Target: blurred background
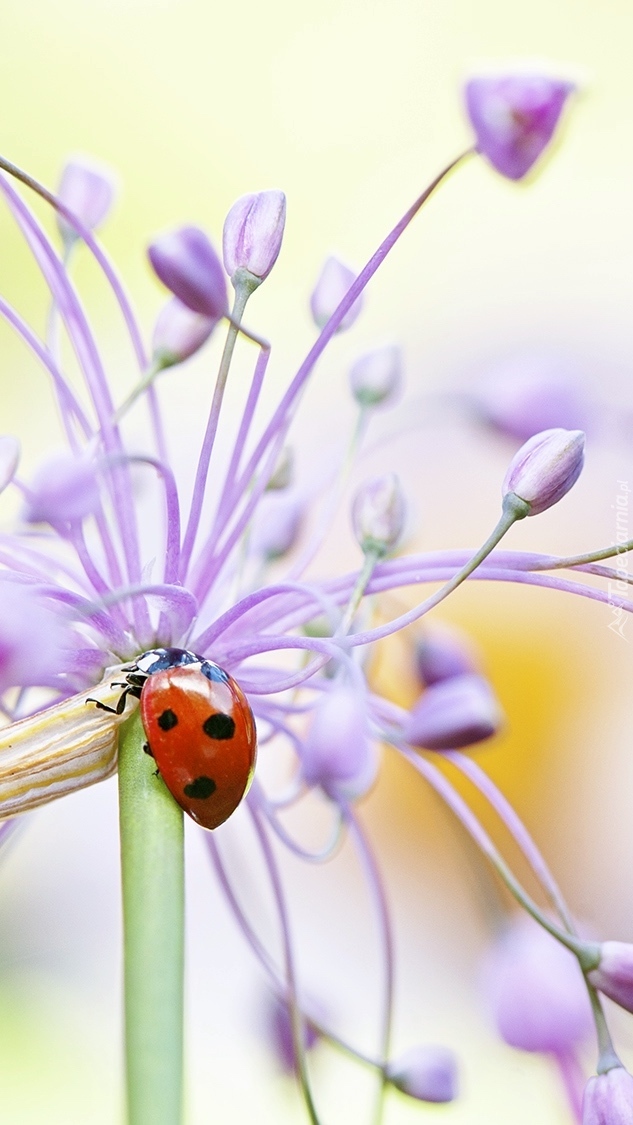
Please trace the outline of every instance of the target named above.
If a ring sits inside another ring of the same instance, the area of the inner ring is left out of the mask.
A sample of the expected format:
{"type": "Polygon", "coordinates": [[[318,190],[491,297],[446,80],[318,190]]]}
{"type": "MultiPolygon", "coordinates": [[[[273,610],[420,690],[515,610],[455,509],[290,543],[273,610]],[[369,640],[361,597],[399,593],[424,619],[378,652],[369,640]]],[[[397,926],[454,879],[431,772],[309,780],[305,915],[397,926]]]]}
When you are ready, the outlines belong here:
{"type": "MultiPolygon", "coordinates": [[[[583,88],[545,165],[526,185],[507,184],[481,161],[470,161],[422,213],[369,288],[364,315],[324,359],[299,419],[298,470],[304,481],[335,435],[342,448],[354,422],[345,373],[358,352],[388,341],[403,346],[407,399],[376,422],[377,448],[360,459],[358,480],[378,466],[399,471],[411,501],[409,548],[478,546],[497,518],[500,483],[517,442],[477,421],[469,395],[518,360],[549,364],[584,387],[591,406],[587,464],[579,484],[560,507],[515,528],[510,546],[572,554],[614,541],[619,481],[633,481],[631,357],[631,41],[633,13],[627,0],[538,0],[524,7],[493,0],[325,0],[316,7],[277,0],[220,5],[191,0],[33,0],[3,5],[0,151],[52,187],[68,154],[88,153],[117,170],[121,196],[103,235],[149,335],[163,297],[145,262],[145,245],[156,232],[189,221],[204,226],[218,245],[226,210],[244,192],[279,186],[288,194],[287,237],[276,269],[249,309],[249,325],[274,342],[268,397],[273,402],[314,339],[307,299],[325,256],[333,251],[358,268],[438,169],[472,142],[459,97],[462,78],[484,62],[535,57],[578,79],[583,88]]],[[[594,937],[633,940],[631,805],[631,636],[611,632],[609,608],[541,590],[474,584],[453,598],[439,616],[473,634],[507,715],[507,730],[476,756],[510,797],[546,853],[574,910],[594,937]]],[[[105,1125],[122,1119],[119,905],[115,783],[111,781],[30,816],[0,864],[0,1106],[11,1125],[105,1125]]],[[[463,1098],[440,1112],[390,1096],[388,1125],[440,1117],[453,1125],[505,1122],[567,1125],[571,1119],[555,1074],[544,1060],[516,1053],[496,1039],[482,997],[479,971],[492,932],[468,850],[446,813],[388,754],[380,783],[360,810],[384,869],[398,932],[396,1047],[439,1041],[455,1048],[463,1061],[463,1098]]],[[[265,981],[238,938],[195,833],[191,833],[189,883],[188,1125],[217,1121],[301,1122],[304,1114],[290,1081],[281,1076],[264,1033],[265,981]]],[[[345,1030],[370,1050],[378,960],[371,954],[372,920],[352,855],[344,853],[335,873],[288,871],[308,982],[345,1030]]],[[[22,438],[27,472],[54,440],[49,392],[40,371],[3,326],[0,336],[1,428],[22,438]]],[[[44,294],[8,215],[0,215],[0,284],[39,330],[47,315],[44,294]]],[[[314,1065],[325,1121],[360,1121],[368,1093],[353,1063],[324,1054],[314,1065]]],[[[77,260],[77,275],[102,334],[113,383],[122,397],[133,377],[114,310],[87,261],[77,260]]],[[[205,409],[213,350],[161,390],[176,429],[205,409]]],[[[343,511],[314,573],[338,572],[358,563],[343,511]]],[[[403,640],[380,673],[406,703],[416,697],[410,649],[403,640]]],[[[257,882],[237,823],[222,836],[248,900],[257,882]]],[[[616,1019],[623,1055],[633,1062],[633,1024],[616,1019]]]]}

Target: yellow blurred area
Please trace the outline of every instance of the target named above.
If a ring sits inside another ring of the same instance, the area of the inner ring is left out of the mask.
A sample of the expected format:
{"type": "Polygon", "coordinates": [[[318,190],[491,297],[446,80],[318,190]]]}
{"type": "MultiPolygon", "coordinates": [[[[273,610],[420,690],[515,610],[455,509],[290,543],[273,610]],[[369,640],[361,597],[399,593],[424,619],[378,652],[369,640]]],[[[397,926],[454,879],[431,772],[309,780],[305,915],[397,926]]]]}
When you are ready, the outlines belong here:
{"type": "MultiPolygon", "coordinates": [[[[53,187],[68,153],[90,153],[118,171],[121,196],[103,235],[149,335],[164,295],[145,263],[145,246],[156,232],[191,221],[206,227],[217,246],[227,208],[243,192],[278,186],[289,196],[286,236],[279,262],[249,310],[249,326],[274,342],[267,401],[273,402],[314,339],[306,302],[323,260],[332,251],[359,268],[430,178],[471,141],[460,103],[459,82],[482,61],[535,57],[578,77],[583,89],[566,120],[561,142],[531,183],[513,186],[473,160],[433,200],[372,281],[362,319],[323,359],[299,419],[299,473],[326,456],[333,431],[343,443],[354,420],[345,382],[350,359],[378,342],[400,341],[406,358],[407,400],[393,417],[378,420],[377,436],[393,436],[358,466],[399,470],[412,503],[411,548],[476,547],[497,519],[500,483],[514,447],[456,420],[425,419],[422,395],[470,386],[498,360],[533,349],[562,356],[617,406],[631,409],[632,177],[630,49],[633,26],[631,0],[537,0],[524,6],[494,0],[325,0],[315,5],[279,0],[218,5],[195,0],[9,0],[3,5],[0,152],[53,187]]],[[[438,615],[472,633],[507,716],[507,729],[476,757],[509,797],[545,852],[573,908],[597,937],[633,940],[630,731],[633,625],[624,639],[609,630],[608,607],[530,587],[470,583],[438,615]]],[[[110,783],[44,811],[21,833],[0,871],[0,1119],[10,1125],[103,1125],[121,1120],[119,965],[115,790],[110,783]]],[[[477,866],[448,815],[393,755],[385,754],[384,777],[360,811],[384,867],[399,932],[397,1047],[428,1040],[452,1044],[464,1060],[463,1099],[436,1114],[449,1125],[571,1125],[564,1097],[546,1063],[514,1053],[496,1042],[478,990],[479,963],[490,934],[477,866]]],[[[304,1113],[293,1091],[274,1073],[252,1015],[252,1000],[263,988],[192,840],[190,883],[189,1084],[187,1125],[301,1122],[304,1113]]],[[[512,548],[573,554],[614,540],[617,481],[633,474],[630,445],[607,436],[589,447],[585,473],[562,507],[512,529],[512,548]]],[[[350,1035],[365,1036],[365,1009],[355,1016],[350,1005],[376,967],[364,968],[367,907],[350,860],[344,856],[340,889],[310,901],[301,871],[287,874],[307,933],[312,915],[328,930],[329,962],[350,1035]]],[[[0,326],[1,430],[21,435],[27,473],[57,433],[44,376],[5,326],[0,326]]],[[[0,289],[40,331],[46,312],[44,291],[9,215],[0,213],[0,289]]],[[[129,392],[135,374],[113,303],[87,260],[76,261],[76,276],[96,321],[118,398],[129,392]]],[[[162,400],[189,457],[189,428],[207,409],[211,363],[208,357],[163,380],[162,400]]],[[[355,1064],[324,1059],[314,1067],[328,1125],[361,1122],[355,1064]]],[[[384,646],[376,673],[406,703],[415,697],[410,634],[384,646]]],[[[334,573],[358,565],[342,511],[321,563],[334,573]]],[[[435,1112],[390,1096],[385,1125],[412,1125],[435,1112]]],[[[247,349],[238,358],[236,382],[253,367],[247,349]]],[[[620,1023],[624,1054],[633,1047],[631,1026],[620,1023]]],[[[321,952],[316,932],[306,953],[307,964],[321,952]]]]}

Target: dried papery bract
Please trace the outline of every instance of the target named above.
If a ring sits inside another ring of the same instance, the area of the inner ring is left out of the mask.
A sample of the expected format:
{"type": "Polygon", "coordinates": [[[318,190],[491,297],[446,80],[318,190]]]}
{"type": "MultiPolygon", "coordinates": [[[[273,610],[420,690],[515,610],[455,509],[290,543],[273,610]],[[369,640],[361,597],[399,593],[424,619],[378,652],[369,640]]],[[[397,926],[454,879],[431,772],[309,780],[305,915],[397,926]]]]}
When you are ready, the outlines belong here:
{"type": "Polygon", "coordinates": [[[215,321],[227,313],[227,292],[225,274],[221,263],[206,234],[198,228],[189,226],[161,235],[148,247],[148,255],[155,272],[164,285],[184,304],[193,311],[215,321]]]}
{"type": "Polygon", "coordinates": [[[286,198],[284,193],[278,189],[243,195],[231,208],[225,221],[223,233],[223,255],[225,268],[235,288],[239,282],[238,271],[243,271],[250,277],[253,288],[261,283],[272,270],[280,251],[284,232],[286,213],[286,198]]]}
{"type": "Polygon", "coordinates": [[[581,473],[584,462],[585,436],[582,431],[571,431],[556,428],[535,435],[524,444],[512,460],[503,483],[502,492],[504,501],[513,494],[530,507],[526,514],[532,516],[544,511],[561,500],[574,485],[581,473]]]}
{"type": "Polygon", "coordinates": [[[476,134],[478,151],[503,175],[513,180],[522,179],[537,161],[551,140],[566,102],[575,87],[570,81],[548,77],[540,74],[510,75],[472,77],[465,85],[465,99],[467,111],[476,134]]]}
{"type": "Polygon", "coordinates": [[[386,1071],[389,1082],[402,1092],[417,1100],[433,1103],[446,1103],[456,1099],[458,1092],[458,1082],[457,1061],[453,1052],[444,1047],[432,1045],[421,1045],[409,1048],[389,1062],[386,1071]]]}
{"type": "Polygon", "coordinates": [[[633,1120],[633,1078],[622,1066],[616,1066],[606,1072],[592,1077],[587,1084],[584,1095],[582,1110],[582,1125],[630,1125],[633,1120]]]}
{"type": "Polygon", "coordinates": [[[495,735],[502,725],[503,717],[499,704],[489,683],[483,676],[474,674],[461,674],[439,681],[428,687],[412,710],[403,731],[403,736],[410,745],[431,750],[444,750],[461,748],[478,743],[495,735]]]}

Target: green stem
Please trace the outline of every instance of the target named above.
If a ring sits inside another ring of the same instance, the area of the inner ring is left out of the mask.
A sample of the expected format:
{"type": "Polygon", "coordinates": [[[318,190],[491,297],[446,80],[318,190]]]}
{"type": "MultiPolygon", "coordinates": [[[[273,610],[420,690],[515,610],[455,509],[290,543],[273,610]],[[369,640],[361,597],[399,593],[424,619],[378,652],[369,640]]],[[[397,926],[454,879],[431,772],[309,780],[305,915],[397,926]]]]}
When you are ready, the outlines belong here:
{"type": "Polygon", "coordinates": [[[119,791],[124,935],[125,1046],[127,1085],[128,1125],[180,1125],[182,1118],[184,936],[184,847],[183,814],[156,773],[154,760],[143,751],[145,736],[138,710],[122,727],[119,754],[119,791]]]}

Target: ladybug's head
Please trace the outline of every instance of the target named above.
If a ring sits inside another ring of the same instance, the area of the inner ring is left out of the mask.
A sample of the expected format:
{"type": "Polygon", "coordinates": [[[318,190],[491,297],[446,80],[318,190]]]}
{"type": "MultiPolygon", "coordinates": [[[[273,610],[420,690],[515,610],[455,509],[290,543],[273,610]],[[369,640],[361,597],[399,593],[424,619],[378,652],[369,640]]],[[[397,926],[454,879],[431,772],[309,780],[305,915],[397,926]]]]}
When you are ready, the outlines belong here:
{"type": "Polygon", "coordinates": [[[173,667],[196,663],[201,663],[203,659],[190,651],[178,648],[158,648],[144,652],[136,661],[136,667],[138,671],[147,675],[173,667]]]}

